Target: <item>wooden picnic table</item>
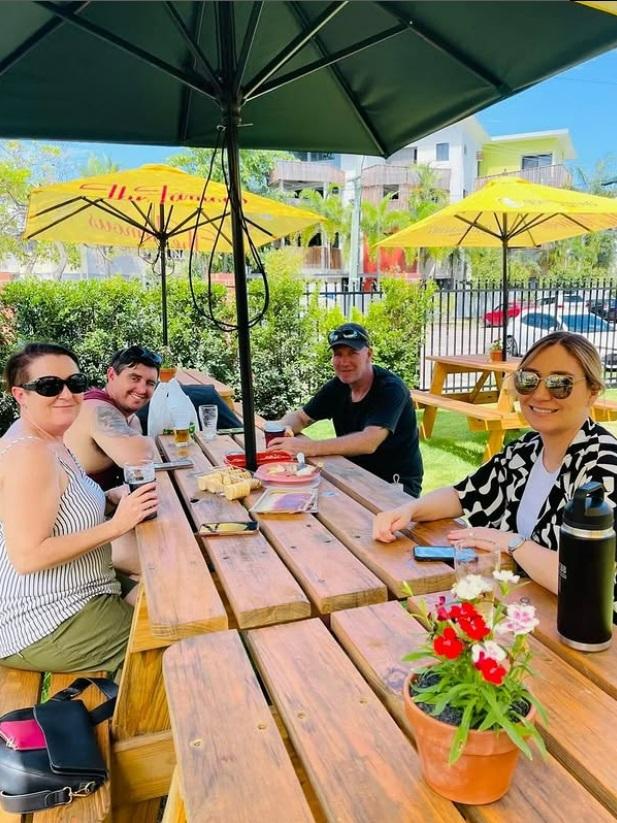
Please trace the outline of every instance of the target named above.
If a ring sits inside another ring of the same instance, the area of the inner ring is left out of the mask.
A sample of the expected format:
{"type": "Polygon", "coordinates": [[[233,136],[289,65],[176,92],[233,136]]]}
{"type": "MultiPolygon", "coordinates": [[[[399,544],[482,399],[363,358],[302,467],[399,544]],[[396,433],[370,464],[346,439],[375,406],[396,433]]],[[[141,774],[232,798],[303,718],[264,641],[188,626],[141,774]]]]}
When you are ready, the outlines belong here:
{"type": "MultiPolygon", "coordinates": [[[[209,442],[200,434],[187,446],[194,468],[158,473],[159,510],[157,519],[138,525],[135,535],[142,568],[142,583],[120,685],[120,692],[112,726],[112,749],[114,821],[156,820],[159,798],[168,792],[175,757],[170,730],[169,710],[162,677],[162,653],[167,647],[190,636],[227,634],[227,630],[245,630],[296,623],[315,617],[327,625],[336,612],[352,607],[377,604],[405,597],[407,584],[416,592],[433,592],[452,584],[453,570],[444,563],[416,563],[411,554],[414,543],[432,539],[424,530],[416,540],[413,531],[387,546],[371,539],[373,512],[399,503],[408,497],[343,458],[324,458],[319,513],[288,516],[260,516],[261,533],[244,536],[196,537],[201,522],[248,519],[248,508],[256,497],[237,502],[199,490],[197,477],[223,461],[227,452],[241,449],[241,440],[219,435],[209,442]]],[[[172,436],[163,436],[158,440],[163,455],[173,460],[177,455],[172,436]]],[[[433,542],[442,543],[450,523],[442,520],[433,527],[433,542]]]]}
{"type": "Polygon", "coordinates": [[[184,640],[165,651],[163,668],[178,762],[170,792],[167,821],[198,823],[202,821],[350,821],[480,821],[484,823],[558,823],[578,819],[595,823],[613,820],[617,814],[617,742],[612,725],[617,713],[617,645],[602,653],[584,655],[558,643],[555,632],[555,597],[531,583],[524,593],[537,607],[541,623],[531,641],[534,653],[532,689],[548,710],[548,722],[538,721],[550,755],[529,762],[521,755],[511,791],[502,799],[487,806],[458,806],[434,794],[422,781],[412,733],[403,712],[402,685],[412,665],[401,658],[422,643],[424,629],[398,602],[390,601],[333,612],[329,626],[315,618],[238,632],[234,629],[184,640]]]}
{"type": "Polygon", "coordinates": [[[234,410],[234,396],[233,389],[205,372],[196,369],[188,368],[178,368],[176,374],[176,379],[183,385],[210,385],[214,387],[219,395],[233,412],[234,410]]]}
{"type": "MultiPolygon", "coordinates": [[[[506,431],[529,427],[515,404],[515,395],[506,378],[519,368],[521,358],[510,357],[505,361],[492,361],[487,354],[472,355],[441,355],[427,356],[434,364],[430,391],[412,390],[411,395],[417,406],[424,409],[420,429],[421,437],[429,439],[432,434],[437,412],[439,408],[466,415],[471,431],[486,431],[488,435],[483,460],[488,460],[502,449],[506,431]],[[445,388],[448,375],[474,372],[478,375],[474,386],[468,391],[450,392],[445,388]],[[498,390],[486,389],[486,383],[493,376],[498,390]]],[[[597,422],[617,420],[617,402],[599,396],[593,407],[592,416],[597,422]]]]}

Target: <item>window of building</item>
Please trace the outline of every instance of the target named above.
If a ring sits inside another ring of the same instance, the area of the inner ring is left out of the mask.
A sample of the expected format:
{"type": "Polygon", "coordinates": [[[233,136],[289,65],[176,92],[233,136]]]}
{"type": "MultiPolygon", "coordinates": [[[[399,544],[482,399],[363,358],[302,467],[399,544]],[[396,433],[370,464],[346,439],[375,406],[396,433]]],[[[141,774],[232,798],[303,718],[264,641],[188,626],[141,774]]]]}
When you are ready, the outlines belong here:
{"type": "Polygon", "coordinates": [[[436,143],[436,161],[449,161],[449,143],[436,143]]]}
{"type": "Polygon", "coordinates": [[[528,155],[522,156],[521,165],[521,169],[531,169],[553,165],[553,157],[551,152],[546,154],[528,155]]]}
{"type": "Polygon", "coordinates": [[[418,163],[418,148],[416,147],[411,147],[410,152],[410,161],[413,165],[418,163]]]}
{"type": "Polygon", "coordinates": [[[392,185],[388,184],[383,186],[383,196],[390,195],[390,200],[399,200],[400,194],[400,190],[398,185],[392,185]]]}

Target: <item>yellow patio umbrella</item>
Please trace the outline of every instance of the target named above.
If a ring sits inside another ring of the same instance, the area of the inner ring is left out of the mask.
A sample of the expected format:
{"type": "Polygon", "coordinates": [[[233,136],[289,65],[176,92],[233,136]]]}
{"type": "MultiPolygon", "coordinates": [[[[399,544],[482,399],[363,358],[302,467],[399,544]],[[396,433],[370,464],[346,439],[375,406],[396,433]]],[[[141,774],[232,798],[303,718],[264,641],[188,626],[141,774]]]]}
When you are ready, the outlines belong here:
{"type": "MultiPolygon", "coordinates": [[[[49,240],[98,245],[156,248],[160,250],[161,264],[163,315],[163,344],[167,345],[167,321],[165,253],[167,248],[189,249],[195,236],[194,248],[198,251],[211,251],[216,244],[216,251],[231,252],[231,211],[226,185],[210,181],[204,191],[204,179],[166,165],[145,165],[133,170],[119,171],[38,188],[31,193],[24,235],[25,239],[49,240]]],[[[244,191],[242,195],[243,210],[251,242],[257,247],[289,234],[301,231],[321,219],[318,214],[244,191]]]]}
{"type": "Polygon", "coordinates": [[[507,253],[509,248],[534,248],[543,244],[583,234],[617,227],[617,199],[592,195],[582,192],[530,183],[520,178],[503,176],[490,181],[479,190],[381,241],[378,246],[403,248],[420,247],[502,247],[502,279],[504,324],[503,331],[504,357],[506,350],[507,308],[507,253]]]}

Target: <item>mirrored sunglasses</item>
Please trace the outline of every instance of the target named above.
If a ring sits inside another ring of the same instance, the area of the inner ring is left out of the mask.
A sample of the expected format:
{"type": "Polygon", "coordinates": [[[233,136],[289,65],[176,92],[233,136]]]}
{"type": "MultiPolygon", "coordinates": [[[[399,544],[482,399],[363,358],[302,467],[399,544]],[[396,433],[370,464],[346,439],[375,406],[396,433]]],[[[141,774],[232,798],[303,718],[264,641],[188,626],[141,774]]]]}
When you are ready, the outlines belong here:
{"type": "Polygon", "coordinates": [[[58,396],[66,386],[72,394],[77,394],[85,392],[88,388],[89,381],[85,374],[81,373],[76,373],[65,379],[55,376],[44,376],[20,386],[22,388],[29,391],[33,391],[42,396],[47,397],[51,397],[58,396]]]}
{"type": "Polygon", "coordinates": [[[516,390],[519,394],[526,395],[532,394],[537,388],[542,381],[553,398],[558,399],[564,399],[570,396],[576,383],[584,381],[585,377],[579,378],[575,378],[570,375],[562,374],[550,374],[542,378],[535,372],[523,370],[519,370],[514,373],[514,385],[516,390]]]}
{"type": "Polygon", "coordinates": [[[331,331],[328,335],[328,341],[330,345],[340,342],[352,340],[360,340],[370,346],[370,341],[368,336],[359,330],[353,329],[347,330],[337,330],[331,331]]]}

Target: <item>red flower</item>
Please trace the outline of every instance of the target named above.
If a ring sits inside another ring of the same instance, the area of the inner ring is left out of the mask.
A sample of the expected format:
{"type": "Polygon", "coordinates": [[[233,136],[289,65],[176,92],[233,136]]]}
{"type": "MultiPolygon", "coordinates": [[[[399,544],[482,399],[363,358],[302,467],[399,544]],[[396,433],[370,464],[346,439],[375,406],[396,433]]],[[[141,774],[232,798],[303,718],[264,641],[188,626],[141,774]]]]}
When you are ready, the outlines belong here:
{"type": "Polygon", "coordinates": [[[475,664],[476,668],[480,671],[483,677],[487,682],[492,683],[498,686],[502,684],[507,672],[506,668],[493,658],[487,657],[482,651],[478,660],[475,664]]]}
{"type": "Polygon", "coordinates": [[[471,603],[464,602],[460,608],[460,613],[458,616],[458,622],[462,630],[472,639],[477,641],[481,641],[490,633],[490,629],[486,624],[483,617],[474,607],[471,603]]]}
{"type": "Polygon", "coordinates": [[[438,620],[443,621],[448,620],[450,616],[448,609],[445,608],[446,600],[445,596],[441,595],[438,599],[437,608],[437,616],[438,620]]]}
{"type": "Polygon", "coordinates": [[[433,643],[433,648],[436,654],[443,656],[449,659],[455,659],[460,656],[464,649],[464,643],[460,640],[452,627],[446,627],[441,635],[435,636],[433,643]]]}

